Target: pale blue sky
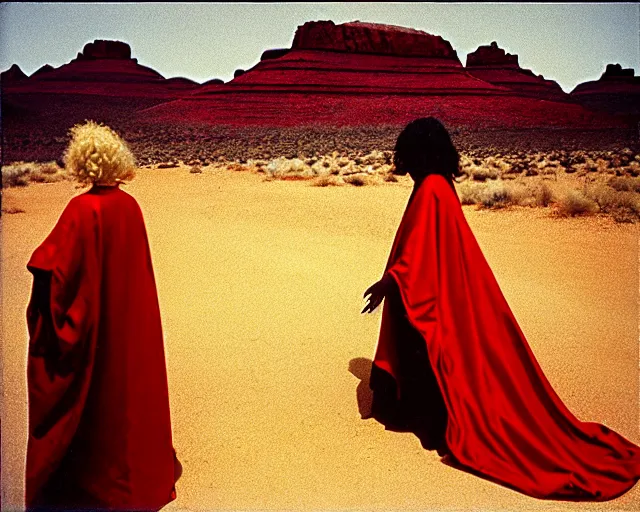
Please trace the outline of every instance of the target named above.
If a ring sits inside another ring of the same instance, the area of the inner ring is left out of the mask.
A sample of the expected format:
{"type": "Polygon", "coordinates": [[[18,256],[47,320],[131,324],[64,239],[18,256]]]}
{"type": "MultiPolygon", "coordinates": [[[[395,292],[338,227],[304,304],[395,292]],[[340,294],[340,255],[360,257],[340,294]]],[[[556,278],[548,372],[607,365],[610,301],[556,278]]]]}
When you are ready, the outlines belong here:
{"type": "Polygon", "coordinates": [[[439,35],[450,41],[464,65],[466,55],[481,45],[495,41],[509,52],[519,54],[521,65],[558,82],[568,92],[580,82],[599,78],[607,63],[619,63],[640,71],[640,7],[635,3],[603,4],[503,4],[366,3],[344,2],[340,3],[227,3],[191,4],[187,3],[119,4],[5,3],[0,6],[0,69],[4,70],[16,62],[28,75],[46,63],[56,67],[73,59],[86,43],[96,39],[119,39],[131,44],[133,56],[142,64],[153,68],[166,77],[184,76],[200,82],[213,78],[232,79],[235,68],[247,69],[256,64],[265,49],[291,46],[296,27],[307,21],[332,20],[337,23],[357,20],[406,26],[439,35]]]}

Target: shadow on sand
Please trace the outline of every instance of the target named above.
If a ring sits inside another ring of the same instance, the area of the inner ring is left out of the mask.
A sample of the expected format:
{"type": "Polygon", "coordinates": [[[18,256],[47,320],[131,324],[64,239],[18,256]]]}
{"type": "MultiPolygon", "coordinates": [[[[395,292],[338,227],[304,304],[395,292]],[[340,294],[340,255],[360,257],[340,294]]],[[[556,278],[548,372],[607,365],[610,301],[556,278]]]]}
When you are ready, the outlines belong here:
{"type": "MultiPolygon", "coordinates": [[[[398,400],[395,381],[390,375],[373,365],[371,360],[366,358],[354,358],[349,363],[349,372],[360,380],[356,390],[358,407],[362,419],[374,419],[385,426],[385,430],[414,434],[420,441],[424,449],[437,451],[444,465],[467,473],[520,493],[522,492],[508,483],[493,478],[460,463],[448,449],[445,438],[447,419],[446,407],[432,372],[430,365],[423,365],[421,371],[413,364],[404,367],[405,375],[400,376],[404,382],[404,399],[398,400]]],[[[567,501],[592,501],[592,496],[569,498],[563,496],[550,496],[549,499],[559,499],[567,501]]],[[[420,354],[413,352],[413,361],[419,365],[421,360],[420,354]]]]}
{"type": "Polygon", "coordinates": [[[397,432],[409,432],[417,436],[425,450],[435,450],[443,457],[448,454],[445,442],[446,420],[446,408],[434,379],[428,373],[417,380],[414,375],[407,375],[407,381],[411,386],[404,386],[405,391],[402,399],[398,399],[395,380],[385,372],[372,365],[372,361],[366,358],[354,358],[349,363],[349,372],[360,380],[356,392],[359,411],[362,419],[374,419],[385,426],[386,430],[397,432]]]}

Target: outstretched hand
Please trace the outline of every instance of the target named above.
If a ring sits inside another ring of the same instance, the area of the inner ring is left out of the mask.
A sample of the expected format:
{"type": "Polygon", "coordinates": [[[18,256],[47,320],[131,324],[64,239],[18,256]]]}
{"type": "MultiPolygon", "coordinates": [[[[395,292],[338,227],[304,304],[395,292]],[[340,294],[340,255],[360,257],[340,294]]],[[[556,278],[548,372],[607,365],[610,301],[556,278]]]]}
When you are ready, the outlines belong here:
{"type": "Polygon", "coordinates": [[[364,294],[364,299],[369,295],[368,301],[361,313],[362,314],[366,312],[370,313],[374,311],[380,304],[388,292],[389,288],[389,277],[385,275],[382,279],[369,287],[364,294]]]}

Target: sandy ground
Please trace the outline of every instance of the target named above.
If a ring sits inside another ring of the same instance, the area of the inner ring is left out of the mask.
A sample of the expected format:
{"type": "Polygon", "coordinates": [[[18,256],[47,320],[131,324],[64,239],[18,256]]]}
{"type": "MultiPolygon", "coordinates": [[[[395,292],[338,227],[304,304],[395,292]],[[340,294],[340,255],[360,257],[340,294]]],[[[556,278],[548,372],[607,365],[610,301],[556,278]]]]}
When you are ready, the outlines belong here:
{"type": "MultiPolygon", "coordinates": [[[[361,317],[363,291],[380,276],[411,188],[405,183],[368,187],[316,188],[305,182],[264,182],[260,175],[226,171],[206,171],[199,176],[179,169],[144,171],[125,189],[136,197],[145,215],[158,287],[166,343],[175,447],[186,469],[177,486],[178,498],[167,510],[639,510],[640,485],[615,501],[595,505],[539,501],[444,465],[435,453],[424,451],[413,435],[387,431],[374,420],[361,420],[357,395],[366,402],[366,365],[374,353],[381,313],[361,317]]],[[[573,412],[581,419],[603,423],[639,444],[638,311],[638,228],[604,219],[553,219],[543,210],[488,212],[465,206],[465,212],[506,297],[550,381],[573,412]]],[[[77,192],[68,182],[5,190],[3,207],[23,208],[26,213],[2,214],[2,504],[10,510],[21,506],[27,425],[25,375],[27,337],[25,315],[32,280],[25,266],[32,251],[48,234],[68,200],[77,192]]]]}

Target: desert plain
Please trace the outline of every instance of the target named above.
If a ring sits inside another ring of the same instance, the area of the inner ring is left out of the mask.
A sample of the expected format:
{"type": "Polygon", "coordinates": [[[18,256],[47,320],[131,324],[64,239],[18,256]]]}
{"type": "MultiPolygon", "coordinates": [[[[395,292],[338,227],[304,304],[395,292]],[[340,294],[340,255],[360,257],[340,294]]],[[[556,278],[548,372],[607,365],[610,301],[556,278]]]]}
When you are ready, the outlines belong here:
{"type": "MultiPolygon", "coordinates": [[[[606,504],[540,501],[445,465],[435,452],[425,451],[413,434],[388,431],[373,419],[361,419],[369,404],[368,370],[377,342],[381,308],[371,315],[361,316],[363,291],[380,277],[411,189],[409,177],[372,186],[317,187],[304,180],[266,180],[262,174],[205,166],[199,174],[182,165],[171,169],[145,168],[124,189],[137,199],[145,216],[159,296],[165,338],[174,442],[185,472],[177,484],[177,499],[165,508],[174,511],[235,510],[352,510],[492,511],[640,510],[640,486],[606,504]]],[[[478,209],[470,205],[462,209],[517,319],[549,380],[573,413],[582,420],[602,423],[639,444],[638,223],[618,223],[608,216],[557,217],[547,208],[478,209]]],[[[69,199],[82,191],[65,180],[4,189],[1,223],[2,377],[2,504],[8,511],[21,508],[27,429],[26,361],[28,338],[25,315],[32,279],[25,266],[32,252],[49,233],[69,199]]]]}

